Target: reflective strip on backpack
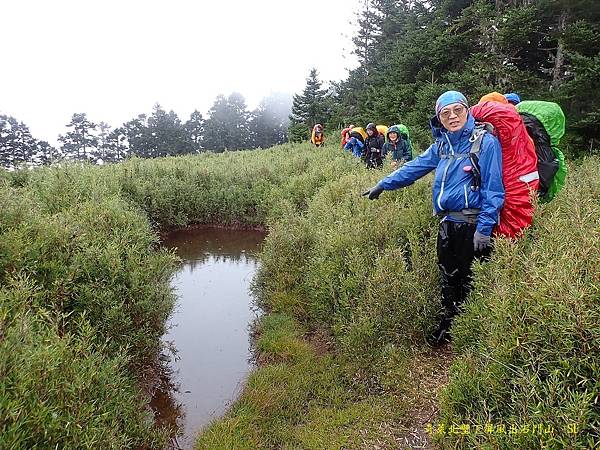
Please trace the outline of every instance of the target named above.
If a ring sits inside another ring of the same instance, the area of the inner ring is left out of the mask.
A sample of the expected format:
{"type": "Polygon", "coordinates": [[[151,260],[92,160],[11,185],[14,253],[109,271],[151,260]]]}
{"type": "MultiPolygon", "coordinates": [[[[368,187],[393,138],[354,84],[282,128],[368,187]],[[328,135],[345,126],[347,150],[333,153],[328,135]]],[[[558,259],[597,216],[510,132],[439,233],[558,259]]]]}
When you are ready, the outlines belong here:
{"type": "Polygon", "coordinates": [[[525,183],[530,183],[531,181],[538,180],[539,178],[539,174],[537,170],[536,171],[523,175],[519,177],[519,180],[525,183]]]}

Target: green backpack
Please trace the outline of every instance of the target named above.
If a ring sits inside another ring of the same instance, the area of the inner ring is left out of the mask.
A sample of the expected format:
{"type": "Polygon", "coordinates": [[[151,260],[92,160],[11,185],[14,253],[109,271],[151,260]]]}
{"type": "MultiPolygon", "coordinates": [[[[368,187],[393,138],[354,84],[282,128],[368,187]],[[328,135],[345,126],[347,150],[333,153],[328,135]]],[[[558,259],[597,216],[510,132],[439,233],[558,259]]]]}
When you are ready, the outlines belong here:
{"type": "Polygon", "coordinates": [[[412,143],[410,138],[410,134],[408,128],[403,124],[399,124],[394,126],[398,127],[401,133],[407,141],[408,142],[411,159],[414,157],[413,154],[413,148],[412,143]]]}
{"type": "Polygon", "coordinates": [[[555,196],[563,187],[567,173],[567,168],[564,155],[561,150],[557,147],[561,139],[565,132],[565,117],[563,112],[559,105],[553,102],[539,101],[523,101],[516,105],[518,111],[523,118],[529,134],[534,142],[538,156],[538,170],[540,173],[540,181],[544,181],[543,171],[544,164],[556,165],[557,167],[548,183],[547,190],[541,197],[542,201],[551,201],[555,196]],[[549,140],[549,149],[546,153],[554,156],[554,161],[543,161],[541,155],[540,146],[544,146],[543,140],[535,130],[535,122],[541,124],[549,140]]]}

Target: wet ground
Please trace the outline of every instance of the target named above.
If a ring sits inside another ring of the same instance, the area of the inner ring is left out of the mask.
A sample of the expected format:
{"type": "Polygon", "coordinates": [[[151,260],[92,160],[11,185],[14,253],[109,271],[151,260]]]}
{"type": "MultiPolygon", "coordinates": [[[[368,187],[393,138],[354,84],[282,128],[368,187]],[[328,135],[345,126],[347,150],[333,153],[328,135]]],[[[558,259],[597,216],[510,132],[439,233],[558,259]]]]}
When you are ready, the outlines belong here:
{"type": "Polygon", "coordinates": [[[258,266],[257,253],[265,236],[264,232],[208,228],[178,231],[169,234],[163,243],[166,247],[175,248],[183,263],[172,282],[178,296],[178,303],[169,322],[169,331],[162,339],[177,352],[164,365],[163,388],[155,393],[152,404],[158,422],[177,425],[180,431],[173,439],[174,448],[191,449],[197,433],[212,420],[223,415],[232,401],[236,399],[252,366],[250,351],[250,326],[259,313],[254,307],[249,287],[258,266]]]}

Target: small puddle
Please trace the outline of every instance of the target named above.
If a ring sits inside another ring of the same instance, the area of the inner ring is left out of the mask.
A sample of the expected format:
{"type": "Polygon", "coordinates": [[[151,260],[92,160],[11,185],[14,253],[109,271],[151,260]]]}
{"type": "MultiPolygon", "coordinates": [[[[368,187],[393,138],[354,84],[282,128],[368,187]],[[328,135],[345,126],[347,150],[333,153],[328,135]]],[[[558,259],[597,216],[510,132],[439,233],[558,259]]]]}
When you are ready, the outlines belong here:
{"type": "Polygon", "coordinates": [[[163,245],[170,248],[176,247],[178,256],[184,261],[171,283],[178,294],[178,302],[168,324],[169,330],[162,339],[177,352],[167,365],[167,377],[162,384],[168,387],[156,392],[151,403],[158,423],[178,426],[180,432],[173,440],[173,447],[185,449],[192,448],[197,434],[203,426],[222,415],[237,397],[252,366],[250,355],[250,325],[258,315],[249,291],[250,283],[258,267],[257,254],[265,237],[264,232],[208,228],[178,231],[169,234],[163,245]]]}

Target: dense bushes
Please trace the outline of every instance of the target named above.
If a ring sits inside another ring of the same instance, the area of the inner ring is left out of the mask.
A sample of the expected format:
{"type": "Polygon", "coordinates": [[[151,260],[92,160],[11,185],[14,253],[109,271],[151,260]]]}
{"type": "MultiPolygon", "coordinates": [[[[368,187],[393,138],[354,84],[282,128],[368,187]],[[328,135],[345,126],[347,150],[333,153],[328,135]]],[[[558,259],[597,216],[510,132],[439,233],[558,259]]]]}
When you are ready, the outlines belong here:
{"type": "Polygon", "coordinates": [[[32,448],[38,445],[49,448],[119,448],[160,444],[161,433],[155,433],[140,390],[132,375],[141,362],[156,351],[173,299],[167,283],[175,260],[169,253],[151,251],[155,238],[144,218],[118,199],[109,198],[97,203],[86,201],[53,214],[27,190],[4,187],[0,190],[3,206],[0,235],[0,448],[32,448]]]}
{"type": "Polygon", "coordinates": [[[175,266],[175,256],[159,249],[156,230],[196,223],[240,224],[248,226],[264,225],[269,212],[275,217],[304,208],[310,195],[338,173],[357,169],[350,157],[323,158],[323,153],[292,145],[270,150],[154,160],[133,160],[117,165],[98,167],[75,165],[26,171],[0,173],[0,349],[0,448],[29,448],[35,446],[127,448],[142,445],[160,447],[165,433],[152,431],[152,421],[139,385],[135,380],[145,376],[139,369],[156,354],[174,299],[168,282],[175,266]]]}
{"type": "MultiPolygon", "coordinates": [[[[359,196],[383,174],[366,171],[350,157],[334,150],[292,144],[268,150],[154,160],[134,160],[108,167],[75,166],[0,174],[0,405],[0,447],[25,448],[41,442],[60,447],[111,447],[160,446],[163,435],[152,427],[135,373],[144,358],[156,351],[173,299],[168,284],[175,257],[159,250],[155,231],[199,222],[270,227],[255,288],[263,306],[277,314],[265,322],[259,348],[269,365],[250,379],[250,390],[224,421],[212,427],[201,445],[226,437],[273,448],[286,444],[318,449],[363,442],[352,426],[376,429],[365,417],[388,419],[389,401],[406,381],[405,361],[423,346],[423,334],[433,322],[439,303],[435,257],[436,220],[431,217],[430,180],[425,179],[404,190],[386,193],[374,203],[359,196]],[[303,334],[323,330],[334,345],[334,355],[322,355],[300,341],[303,334]]],[[[599,160],[590,159],[571,169],[568,185],[558,198],[541,208],[533,228],[518,243],[500,242],[490,263],[476,267],[476,288],[465,314],[455,323],[453,344],[459,355],[442,406],[442,420],[446,426],[500,424],[555,426],[553,435],[481,433],[439,436],[441,444],[462,447],[587,447],[598,441],[597,379],[600,330],[598,326],[600,214],[599,160]],[[573,423],[578,433],[568,434],[573,423]]],[[[394,412],[402,407],[392,400],[394,412]]]]}
{"type": "Polygon", "coordinates": [[[271,226],[261,258],[262,264],[255,284],[260,296],[270,309],[294,315],[310,325],[331,328],[340,345],[349,353],[368,360],[386,345],[401,343],[407,345],[422,343],[423,332],[433,320],[438,306],[437,268],[434,255],[435,249],[436,221],[431,217],[430,184],[426,179],[407,190],[384,194],[378,202],[370,202],[359,196],[362,190],[372,184],[382,173],[363,173],[343,176],[327,184],[314,196],[305,212],[283,218],[271,226]]]}
{"type": "MultiPolygon", "coordinates": [[[[476,267],[476,287],[468,307],[454,327],[454,346],[459,356],[451,371],[451,379],[442,404],[442,431],[436,434],[441,444],[466,448],[484,447],[521,448],[558,447],[591,448],[599,442],[600,413],[597,408],[600,392],[597,381],[600,349],[600,281],[598,269],[600,262],[600,162],[593,158],[572,166],[568,186],[554,202],[540,206],[533,228],[519,242],[499,241],[491,262],[476,267]],[[469,433],[449,433],[462,427],[469,427],[469,433]]],[[[328,183],[309,202],[307,212],[284,218],[273,226],[267,240],[256,285],[268,307],[301,318],[308,327],[322,325],[334,332],[341,360],[348,359],[364,375],[361,381],[374,391],[382,389],[389,370],[389,348],[418,348],[423,342],[422,333],[430,325],[439,302],[434,244],[437,224],[430,217],[429,185],[425,180],[397,193],[385,193],[377,203],[359,199],[360,188],[369,186],[379,174],[353,174],[328,183]]]]}
{"type": "Polygon", "coordinates": [[[443,398],[445,425],[468,424],[473,428],[491,422],[496,428],[494,432],[469,435],[458,440],[464,447],[480,447],[484,444],[511,448],[592,448],[598,445],[600,428],[600,386],[597,379],[600,368],[600,228],[600,162],[596,159],[586,160],[570,175],[566,189],[557,199],[541,208],[534,227],[526,238],[515,244],[501,242],[491,263],[478,267],[476,288],[466,312],[456,324],[454,346],[461,355],[452,368],[451,380],[443,398]],[[507,433],[497,432],[497,426],[506,425],[507,433]]]}

